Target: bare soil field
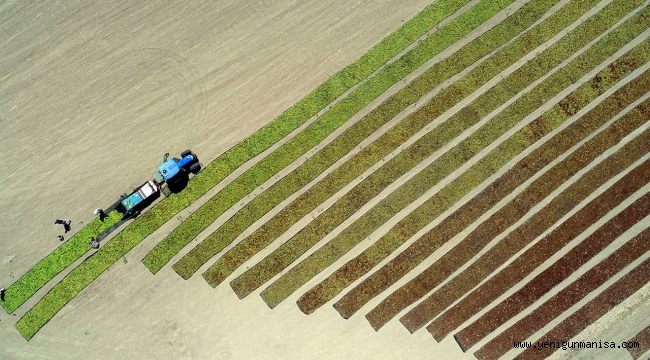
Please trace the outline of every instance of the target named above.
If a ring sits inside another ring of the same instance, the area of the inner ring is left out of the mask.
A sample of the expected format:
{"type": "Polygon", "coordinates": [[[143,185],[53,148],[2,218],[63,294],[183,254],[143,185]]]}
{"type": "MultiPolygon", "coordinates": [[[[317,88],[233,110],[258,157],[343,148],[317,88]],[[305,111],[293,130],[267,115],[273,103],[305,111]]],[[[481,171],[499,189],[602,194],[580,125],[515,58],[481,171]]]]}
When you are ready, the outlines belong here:
{"type": "Polygon", "coordinates": [[[0,194],[0,287],[8,287],[0,316],[0,359],[416,359],[647,358],[650,209],[650,9],[648,0],[547,0],[197,1],[132,2],[110,1],[0,1],[0,194]],[[114,210],[105,222],[92,218],[94,208],[105,207],[152,176],[165,152],[176,154],[191,148],[205,166],[182,192],[161,199],[133,221],[124,222],[93,251],[87,241],[123,218],[114,210]],[[573,341],[619,343],[615,349],[556,349],[573,341]],[[73,220],[66,244],[57,241],[59,218],[73,220]],[[529,348],[515,343],[551,342],[555,347],[529,348]],[[628,350],[630,340],[642,343],[628,350]]]}
{"type": "MultiPolygon", "coordinates": [[[[358,57],[426,5],[427,1],[288,1],[238,2],[159,1],[136,5],[126,1],[31,2],[13,1],[0,3],[0,125],[0,161],[4,169],[0,184],[0,240],[0,284],[8,284],[60,244],[55,237],[62,231],[52,223],[55,218],[72,219],[73,231],[92,218],[92,209],[110,204],[121,194],[150,177],[163,152],[193,148],[206,163],[265,124],[335,72],[358,57]]],[[[89,359],[214,358],[237,359],[260,358],[373,358],[386,355],[387,343],[407,341],[414,345],[393,347],[406,351],[395,356],[419,359],[433,351],[433,345],[424,335],[414,339],[398,328],[377,337],[363,322],[354,330],[331,314],[307,327],[307,317],[288,305],[285,313],[271,313],[261,301],[238,302],[233,294],[188,282],[179,282],[168,270],[153,280],[135,252],[124,259],[130,263],[112,269],[67,308],[47,328],[39,337],[27,344],[14,329],[15,316],[0,316],[0,352],[5,359],[89,359]]]]}

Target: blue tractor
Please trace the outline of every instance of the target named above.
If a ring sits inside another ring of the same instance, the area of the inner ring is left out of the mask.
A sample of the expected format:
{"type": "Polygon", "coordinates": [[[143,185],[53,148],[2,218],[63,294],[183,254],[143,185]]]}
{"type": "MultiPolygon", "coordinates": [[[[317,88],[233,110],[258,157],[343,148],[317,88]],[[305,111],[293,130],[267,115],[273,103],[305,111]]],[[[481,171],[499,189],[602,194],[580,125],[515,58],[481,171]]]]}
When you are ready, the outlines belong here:
{"type": "Polygon", "coordinates": [[[171,193],[180,192],[187,184],[190,174],[197,174],[201,169],[201,165],[197,156],[190,150],[186,150],[181,153],[181,158],[169,158],[169,153],[166,153],[163,158],[163,161],[160,165],[153,178],[156,183],[161,185],[163,194],[168,197],[171,193]],[[166,183],[167,187],[162,185],[166,183]]]}
{"type": "MultiPolygon", "coordinates": [[[[129,193],[124,193],[119,200],[110,206],[104,213],[116,210],[122,213],[124,219],[133,218],[137,217],[140,213],[143,210],[159,197],[161,192],[166,196],[182,191],[187,185],[190,174],[197,174],[201,169],[201,164],[197,156],[189,150],[181,152],[181,158],[169,158],[169,153],[165,154],[162,162],[154,174],[153,179],[146,182],[129,193]]],[[[113,226],[104,236],[114,229],[113,226]]]]}

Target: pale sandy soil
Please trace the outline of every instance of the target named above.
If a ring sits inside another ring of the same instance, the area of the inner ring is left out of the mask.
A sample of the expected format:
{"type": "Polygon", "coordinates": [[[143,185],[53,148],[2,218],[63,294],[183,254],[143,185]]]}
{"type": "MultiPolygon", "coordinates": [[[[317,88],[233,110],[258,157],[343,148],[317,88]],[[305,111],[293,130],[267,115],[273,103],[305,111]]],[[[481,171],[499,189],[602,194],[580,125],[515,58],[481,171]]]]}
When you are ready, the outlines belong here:
{"type": "Polygon", "coordinates": [[[3,50],[0,62],[0,116],[3,130],[0,134],[0,159],[5,173],[0,180],[0,238],[6,239],[0,261],[3,267],[0,282],[7,282],[11,273],[18,274],[58,245],[55,237],[61,231],[51,223],[56,218],[73,219],[73,227],[90,219],[94,208],[110,204],[121,194],[149,178],[165,151],[179,152],[186,148],[193,148],[206,163],[272,119],[332,74],[356,58],[426,5],[426,1],[323,2],[288,1],[229,3],[162,1],[144,6],[133,6],[129,1],[93,3],[44,2],[32,5],[17,1],[0,5],[0,42],[3,50]]]}
{"type": "MultiPolygon", "coordinates": [[[[340,68],[356,58],[428,3],[424,1],[283,1],[207,3],[174,1],[137,6],[114,2],[99,5],[54,3],[30,5],[15,1],[0,5],[0,123],[0,160],[9,175],[0,179],[0,238],[4,243],[0,259],[0,285],[7,284],[58,245],[53,219],[60,216],[86,222],[96,206],[112,202],[116,196],[150,176],[162,153],[191,147],[207,162],[270,120],[340,68]]],[[[12,326],[25,309],[17,310],[17,317],[0,314],[0,358],[25,359],[472,359],[471,354],[463,354],[450,337],[437,345],[426,330],[412,335],[395,319],[376,334],[362,316],[388,294],[414,276],[412,272],[347,321],[328,305],[308,317],[300,312],[294,302],[307,289],[363,249],[407,213],[469,167],[469,163],[459,169],[275,309],[271,311],[256,294],[240,301],[226,284],[212,290],[199,275],[183,282],[168,266],[153,277],[139,260],[179,222],[176,218],[167,223],[80,294],[27,344],[12,326]]],[[[246,264],[254,264],[361,180],[357,179],[246,264]]],[[[519,0],[491,21],[408,77],[407,81],[487,29],[527,1],[519,0]]],[[[304,161],[311,151],[244,199],[199,236],[200,241],[245,203],[304,161]]],[[[522,60],[411,139],[409,144],[523,64],[522,60]]],[[[374,139],[451,82],[447,81],[374,134],[362,146],[374,139]]],[[[438,152],[400,179],[370,203],[375,204],[434,159],[438,152]]],[[[352,123],[406,83],[401,81],[352,119],[352,123]]],[[[186,216],[222,187],[222,183],[179,216],[186,216]]],[[[624,306],[635,308],[648,297],[647,291],[624,306]]],[[[522,122],[521,126],[554,104],[553,100],[522,122]]],[[[443,215],[453,211],[481,189],[482,185],[443,215]]],[[[313,150],[321,148],[344,130],[347,124],[313,150]]],[[[396,154],[399,149],[364,174],[362,179],[396,154]]],[[[348,224],[369,209],[369,205],[344,223],[348,224]]],[[[295,195],[262,219],[267,219],[288,203],[295,195]]],[[[437,252],[416,270],[431,263],[441,252],[437,252]]],[[[313,182],[329,173],[339,162],[313,182]]],[[[632,313],[648,312],[642,307],[632,313]]],[[[628,316],[626,321],[641,326],[628,316]]],[[[231,278],[246,270],[243,266],[231,278]]],[[[538,51],[557,41],[553,39],[538,51]]],[[[610,324],[614,317],[600,323],[610,324]]]]}
{"type": "MultiPolygon", "coordinates": [[[[0,180],[0,238],[2,242],[0,284],[8,284],[58,245],[55,236],[61,231],[51,223],[57,217],[73,219],[73,228],[90,219],[92,209],[112,202],[118,195],[148,178],[164,152],[193,148],[205,163],[256,130],[423,8],[428,1],[282,1],[212,3],[208,2],[160,1],[135,6],[128,2],[7,2],[0,4],[0,125],[0,160],[5,175],[0,180]]],[[[154,278],[139,261],[151,243],[126,256],[126,262],[112,268],[71,303],[28,344],[12,328],[16,318],[1,314],[0,354],[3,359],[128,359],[369,358],[423,358],[445,349],[458,353],[454,343],[440,348],[425,333],[413,337],[398,325],[377,335],[363,320],[343,321],[331,310],[306,318],[291,302],[271,312],[257,296],[241,302],[227,287],[214,291],[199,278],[184,282],[167,268],[154,278]]]]}
{"type": "MultiPolygon", "coordinates": [[[[638,319],[646,319],[650,318],[650,284],[646,284],[645,286],[625,301],[618,305],[607,314],[583,331],[574,341],[613,341],[618,343],[630,340],[634,335],[643,329],[643,323],[638,319]]],[[[605,355],[613,359],[630,359],[631,357],[627,349],[615,348],[613,349],[584,349],[569,351],[558,351],[551,359],[590,359],[596,356],[601,356],[605,355]]],[[[640,358],[643,359],[648,358],[650,351],[640,358]]]]}

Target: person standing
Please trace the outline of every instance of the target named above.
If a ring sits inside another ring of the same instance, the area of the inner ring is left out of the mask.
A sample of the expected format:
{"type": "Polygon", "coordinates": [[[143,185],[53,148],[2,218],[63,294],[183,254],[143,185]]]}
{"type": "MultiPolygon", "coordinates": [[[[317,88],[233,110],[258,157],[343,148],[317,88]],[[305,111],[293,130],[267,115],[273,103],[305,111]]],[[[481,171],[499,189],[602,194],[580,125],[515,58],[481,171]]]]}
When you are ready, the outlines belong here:
{"type": "Polygon", "coordinates": [[[94,212],[95,215],[98,216],[100,221],[103,222],[107,215],[106,214],[103,209],[99,208],[97,208],[94,212]]]}
{"type": "Polygon", "coordinates": [[[6,290],[3,286],[1,289],[0,287],[0,301],[5,301],[6,290]]]}

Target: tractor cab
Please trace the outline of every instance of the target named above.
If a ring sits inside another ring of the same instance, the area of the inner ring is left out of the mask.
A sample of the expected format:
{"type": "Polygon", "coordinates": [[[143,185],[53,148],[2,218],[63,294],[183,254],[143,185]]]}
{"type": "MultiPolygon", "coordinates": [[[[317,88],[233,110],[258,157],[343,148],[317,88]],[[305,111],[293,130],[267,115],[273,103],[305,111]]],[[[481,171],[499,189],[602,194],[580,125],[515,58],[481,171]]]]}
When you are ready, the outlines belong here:
{"type": "Polygon", "coordinates": [[[175,176],[180,172],[180,168],[177,162],[172,159],[164,161],[161,165],[160,165],[158,170],[162,177],[165,181],[172,179],[175,176]]]}
{"type": "MultiPolygon", "coordinates": [[[[169,158],[169,153],[166,153],[163,158],[163,161],[154,175],[154,181],[159,184],[167,183],[167,187],[178,188],[183,188],[189,178],[189,174],[196,174],[202,169],[197,156],[189,150],[181,152],[181,158],[169,158]]],[[[170,189],[163,188],[163,194],[168,195],[170,189]]]]}

